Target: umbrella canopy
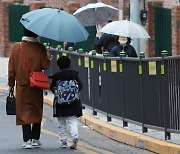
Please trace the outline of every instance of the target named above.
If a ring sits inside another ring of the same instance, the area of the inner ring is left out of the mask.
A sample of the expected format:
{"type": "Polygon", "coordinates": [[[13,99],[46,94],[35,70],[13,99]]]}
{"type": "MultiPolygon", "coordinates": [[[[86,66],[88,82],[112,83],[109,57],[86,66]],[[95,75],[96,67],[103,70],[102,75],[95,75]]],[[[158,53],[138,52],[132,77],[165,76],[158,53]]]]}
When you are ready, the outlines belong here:
{"type": "Polygon", "coordinates": [[[107,5],[101,2],[97,2],[99,3],[91,3],[85,6],[80,8],[76,11],[75,11],[73,15],[85,26],[91,26],[106,23],[110,20],[112,20],[117,14],[118,13],[118,9],[109,5],[107,5]]]}
{"type": "Polygon", "coordinates": [[[78,42],[82,41],[87,40],[89,34],[88,33],[82,24],[72,15],[64,11],[58,9],[48,8],[42,8],[44,9],[40,9],[28,12],[29,13],[24,14],[20,20],[20,21],[26,29],[27,29],[39,35],[40,36],[55,40],[61,42],[59,41],[74,42],[78,42]]]}
{"type": "Polygon", "coordinates": [[[116,21],[109,23],[102,28],[99,32],[102,32],[110,34],[122,36],[134,38],[150,38],[149,34],[146,31],[142,26],[131,21],[126,20],[122,20],[120,21],[116,21]]]}

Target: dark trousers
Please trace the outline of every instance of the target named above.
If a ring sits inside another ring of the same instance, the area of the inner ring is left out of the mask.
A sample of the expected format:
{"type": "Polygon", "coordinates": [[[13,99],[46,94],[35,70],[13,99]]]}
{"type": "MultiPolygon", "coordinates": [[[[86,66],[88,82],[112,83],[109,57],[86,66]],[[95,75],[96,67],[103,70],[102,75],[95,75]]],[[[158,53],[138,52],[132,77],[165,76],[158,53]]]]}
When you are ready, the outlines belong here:
{"type": "Polygon", "coordinates": [[[30,139],[34,139],[39,140],[41,131],[41,123],[35,123],[37,124],[32,124],[32,127],[31,124],[22,125],[23,137],[24,142],[26,142],[30,139]]]}

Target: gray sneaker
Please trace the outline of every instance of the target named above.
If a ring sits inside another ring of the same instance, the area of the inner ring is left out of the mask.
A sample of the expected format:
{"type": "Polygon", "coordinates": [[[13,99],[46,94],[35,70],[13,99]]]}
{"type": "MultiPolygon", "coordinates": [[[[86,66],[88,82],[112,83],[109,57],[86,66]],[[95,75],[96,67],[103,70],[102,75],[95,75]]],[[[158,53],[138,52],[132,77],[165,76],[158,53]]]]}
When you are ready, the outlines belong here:
{"type": "Polygon", "coordinates": [[[69,147],[72,149],[76,149],[78,140],[78,138],[74,138],[72,142],[72,145],[69,147]]]}
{"type": "Polygon", "coordinates": [[[41,147],[42,145],[40,141],[35,139],[32,139],[31,145],[33,146],[31,147],[41,147]]]}
{"type": "Polygon", "coordinates": [[[22,146],[23,149],[32,149],[31,140],[26,141],[28,142],[24,142],[24,144],[22,146]]]}

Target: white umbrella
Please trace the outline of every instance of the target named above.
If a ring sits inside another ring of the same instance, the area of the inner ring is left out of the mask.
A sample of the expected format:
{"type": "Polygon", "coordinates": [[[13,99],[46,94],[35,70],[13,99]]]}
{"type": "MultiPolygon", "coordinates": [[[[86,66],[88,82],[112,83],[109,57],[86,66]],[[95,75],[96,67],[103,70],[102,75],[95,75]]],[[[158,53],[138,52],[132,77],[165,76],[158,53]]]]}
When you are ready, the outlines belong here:
{"type": "Polygon", "coordinates": [[[79,10],[75,11],[73,15],[85,26],[91,26],[106,23],[110,20],[111,20],[117,15],[118,11],[118,9],[109,5],[105,4],[101,2],[97,2],[99,3],[91,3],[78,9],[79,10]]]}
{"type": "Polygon", "coordinates": [[[150,38],[149,34],[146,31],[142,26],[131,21],[126,20],[123,20],[119,21],[114,21],[110,23],[109,23],[102,28],[101,28],[99,32],[103,32],[104,33],[116,35],[128,37],[135,38],[150,38]]]}

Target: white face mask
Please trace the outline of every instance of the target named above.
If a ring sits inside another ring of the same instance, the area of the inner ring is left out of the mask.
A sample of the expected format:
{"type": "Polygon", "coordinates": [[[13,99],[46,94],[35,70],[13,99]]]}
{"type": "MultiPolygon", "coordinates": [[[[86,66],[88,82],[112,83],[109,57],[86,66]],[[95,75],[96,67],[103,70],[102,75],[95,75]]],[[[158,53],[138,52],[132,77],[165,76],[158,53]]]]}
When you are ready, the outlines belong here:
{"type": "Polygon", "coordinates": [[[122,44],[126,44],[127,41],[122,40],[118,40],[119,43],[122,44]]]}

